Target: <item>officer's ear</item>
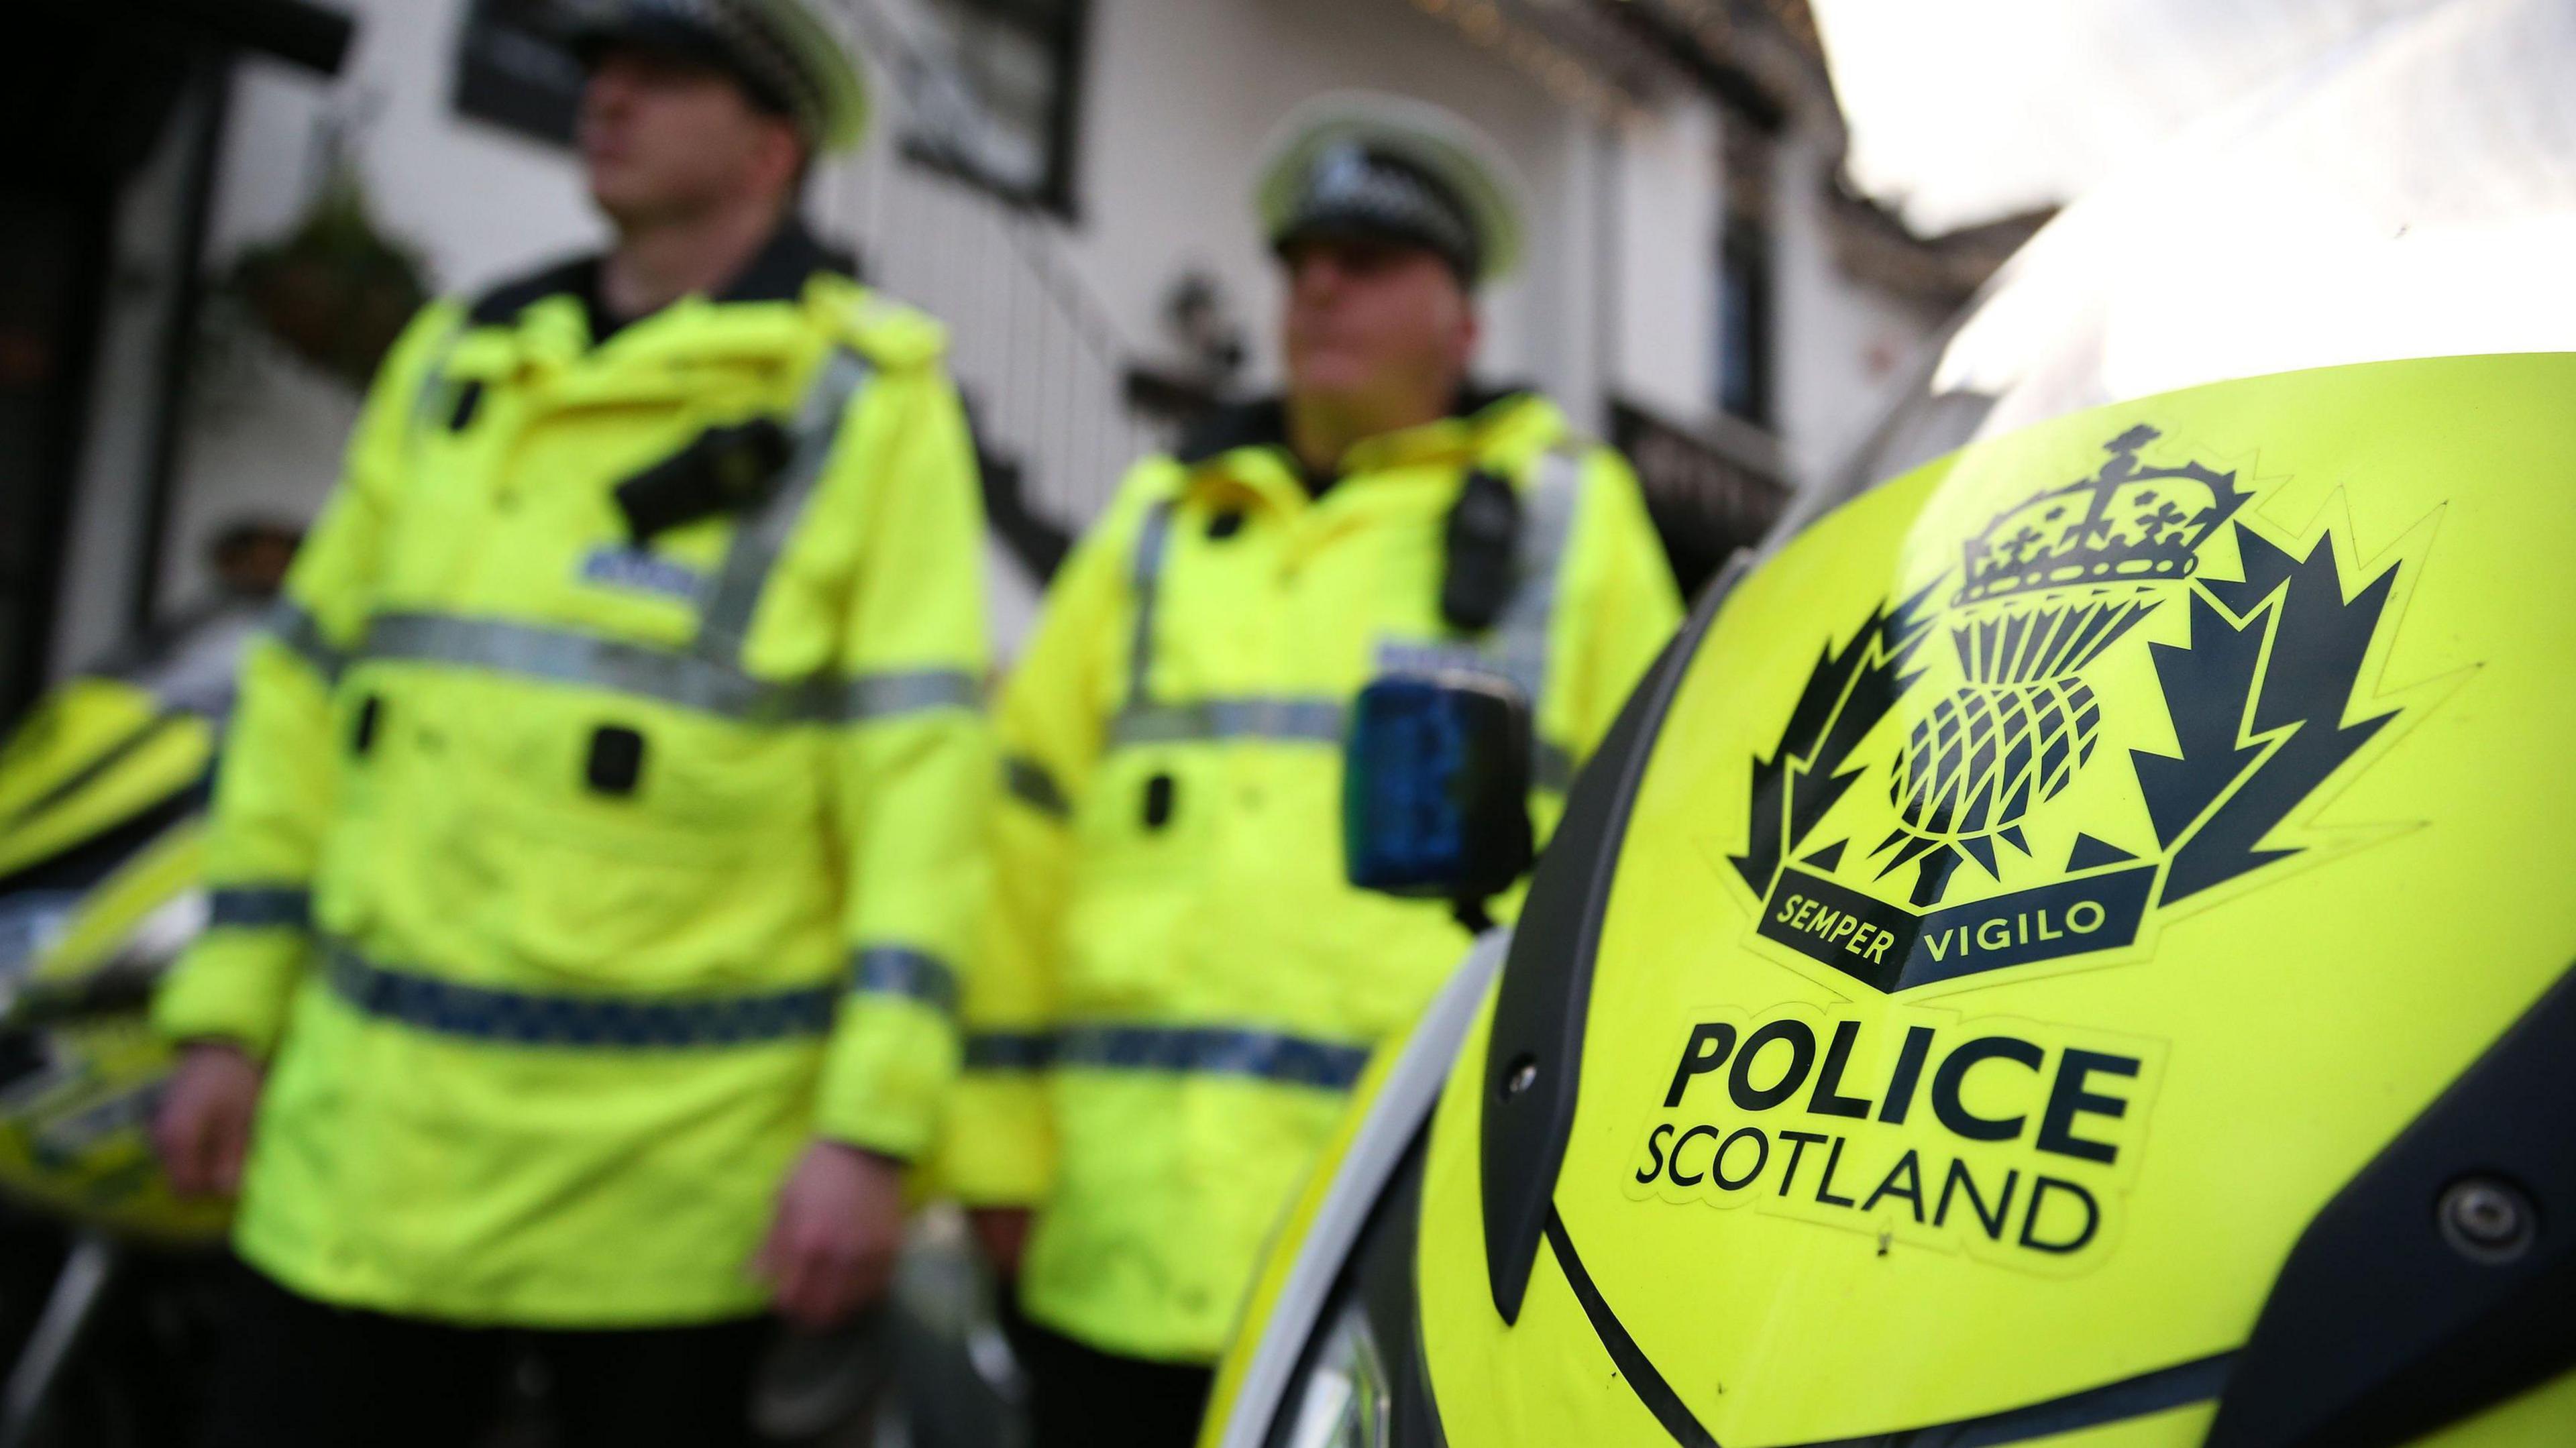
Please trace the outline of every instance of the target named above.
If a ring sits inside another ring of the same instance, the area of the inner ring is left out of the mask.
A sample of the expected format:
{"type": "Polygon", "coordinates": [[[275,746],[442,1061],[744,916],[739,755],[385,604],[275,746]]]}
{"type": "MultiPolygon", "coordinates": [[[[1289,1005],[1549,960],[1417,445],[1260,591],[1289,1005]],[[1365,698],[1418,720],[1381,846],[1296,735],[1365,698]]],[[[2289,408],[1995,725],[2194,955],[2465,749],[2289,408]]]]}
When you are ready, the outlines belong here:
{"type": "Polygon", "coordinates": [[[754,187],[784,208],[793,206],[801,197],[812,162],[811,152],[794,122],[783,116],[762,115],[759,137],[753,146],[748,169],[754,187]]]}
{"type": "Polygon", "coordinates": [[[1453,348],[1452,361],[1462,376],[1469,369],[1481,340],[1481,312],[1476,293],[1463,281],[1459,284],[1460,292],[1456,323],[1452,339],[1453,348]]]}

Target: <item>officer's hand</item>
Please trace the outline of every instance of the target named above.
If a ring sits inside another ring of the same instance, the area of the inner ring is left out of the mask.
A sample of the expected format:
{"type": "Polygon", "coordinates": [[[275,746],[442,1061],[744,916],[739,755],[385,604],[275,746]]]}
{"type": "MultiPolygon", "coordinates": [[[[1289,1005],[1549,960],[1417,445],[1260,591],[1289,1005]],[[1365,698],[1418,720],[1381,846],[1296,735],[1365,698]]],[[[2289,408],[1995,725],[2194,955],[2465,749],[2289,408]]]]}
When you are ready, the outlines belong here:
{"type": "Polygon", "coordinates": [[[263,1079],[262,1068],[237,1046],[227,1042],[205,1041],[184,1046],[154,1122],[154,1142],[174,1190],[181,1195],[236,1195],[263,1079]]]}
{"type": "Polygon", "coordinates": [[[969,1218],[976,1238],[993,1270],[1005,1280],[1017,1277],[1034,1214],[1031,1209],[1022,1207],[971,1208],[969,1218]]]}
{"type": "Polygon", "coordinates": [[[899,1163],[843,1143],[818,1140],[809,1146],[780,1193],[773,1225],[755,1260],[755,1270],[773,1286],[777,1310],[794,1324],[810,1328],[827,1328],[883,1294],[890,1281],[902,1234],[903,1208],[899,1163]]]}

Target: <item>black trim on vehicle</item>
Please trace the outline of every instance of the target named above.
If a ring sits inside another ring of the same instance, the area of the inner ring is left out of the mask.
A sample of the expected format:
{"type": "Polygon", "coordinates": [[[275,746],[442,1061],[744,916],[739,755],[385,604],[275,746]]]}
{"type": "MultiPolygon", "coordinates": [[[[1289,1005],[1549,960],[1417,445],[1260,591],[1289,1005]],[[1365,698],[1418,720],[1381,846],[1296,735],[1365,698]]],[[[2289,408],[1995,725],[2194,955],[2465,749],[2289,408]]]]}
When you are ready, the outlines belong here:
{"type": "Polygon", "coordinates": [[[1299,1386],[1308,1382],[1342,1312],[1356,1297],[1373,1331],[1391,1394],[1387,1441],[1413,1448],[1448,1448],[1424,1357],[1414,1270],[1428,1138],[1428,1125],[1418,1130],[1370,1212],[1307,1339],[1262,1439],[1267,1448],[1287,1448],[1298,1425],[1299,1386]]]}
{"type": "Polygon", "coordinates": [[[1544,1217],[1544,1234],[1565,1279],[1623,1379],[1676,1443],[1688,1448],[1720,1448],[1714,1436],[1698,1422],[1615,1315],[1584,1268],[1560,1217],[1551,1205],[1544,1217]]]}
{"type": "Polygon", "coordinates": [[[1516,1322],[1548,1214],[1575,1109],[1594,958],[1629,814],[1662,721],[1725,596],[1749,569],[1749,555],[1739,553],[1702,598],[1691,618],[1646,674],[1570,792],[1565,814],[1537,865],[1501,977],[1482,1070],[1486,1085],[1481,1114],[1481,1194],[1489,1283],[1494,1306],[1507,1323],[1516,1322]]]}
{"type": "MultiPolygon", "coordinates": [[[[2166,1411],[2216,1397],[2225,1386],[2237,1353],[2221,1353],[1990,1415],[1880,1434],[1808,1444],[1801,1448],[1993,1448],[2166,1411]]],[[[1716,1438],[1698,1422],[1618,1320],[1585,1270],[1560,1217],[1551,1209],[1546,1220],[1546,1238],[1569,1285],[1608,1354],[1643,1405],[1682,1448],[1721,1448],[1716,1438]]]]}
{"type": "Polygon", "coordinates": [[[2210,1448],[2382,1448],[2454,1422],[2576,1367],[2576,1146],[2567,1117],[2576,1096],[2576,969],[2569,970],[2315,1217],[2292,1250],[2257,1321],[2234,1385],[2206,1439],[2210,1448]],[[2521,1233],[2486,1244],[2459,1241],[2442,1220],[2456,1188],[2484,1183],[2504,1198],[2497,1227],[2519,1218],[2521,1233]]]}
{"type": "Polygon", "coordinates": [[[2148,1416],[2208,1401],[2222,1394],[2239,1354],[2227,1351],[2163,1368],[2034,1404],[1968,1419],[1883,1434],[1805,1445],[1801,1448],[1995,1448],[2148,1416]]]}

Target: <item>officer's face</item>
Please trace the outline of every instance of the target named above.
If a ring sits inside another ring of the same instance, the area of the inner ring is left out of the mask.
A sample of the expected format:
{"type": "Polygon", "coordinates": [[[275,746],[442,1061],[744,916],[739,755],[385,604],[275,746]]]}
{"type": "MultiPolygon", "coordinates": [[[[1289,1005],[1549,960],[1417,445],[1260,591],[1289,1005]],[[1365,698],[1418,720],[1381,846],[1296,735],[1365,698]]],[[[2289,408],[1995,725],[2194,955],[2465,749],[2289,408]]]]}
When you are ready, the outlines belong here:
{"type": "Polygon", "coordinates": [[[720,71],[643,49],[613,49],[599,58],[584,91],[577,135],[594,202],[621,226],[692,216],[748,198],[786,196],[800,160],[797,135],[788,120],[758,110],[732,79],[720,71]]]}
{"type": "Polygon", "coordinates": [[[1364,239],[1312,239],[1292,245],[1285,257],[1288,284],[1283,323],[1283,343],[1290,391],[1312,397],[1447,396],[1463,377],[1475,345],[1477,326],[1472,300],[1451,269],[1429,249],[1364,239]]]}

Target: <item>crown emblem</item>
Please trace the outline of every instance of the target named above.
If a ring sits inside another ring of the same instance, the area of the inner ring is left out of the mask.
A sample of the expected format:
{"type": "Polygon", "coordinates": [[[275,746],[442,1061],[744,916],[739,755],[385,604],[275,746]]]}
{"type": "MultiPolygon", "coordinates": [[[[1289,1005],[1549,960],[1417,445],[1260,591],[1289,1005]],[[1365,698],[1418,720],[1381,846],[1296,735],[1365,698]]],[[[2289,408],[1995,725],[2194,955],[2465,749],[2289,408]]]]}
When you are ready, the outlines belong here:
{"type": "Polygon", "coordinates": [[[2157,608],[2171,586],[2196,572],[2198,547],[2247,501],[2228,474],[2192,462],[2173,467],[2144,465],[2138,453],[2162,434],[2141,423],[2103,444],[2110,455],[2095,474],[2007,509],[1963,545],[1965,582],[1952,601],[1948,629],[1962,665],[1963,681],[1913,725],[1889,787],[1901,822],[1873,851],[1888,871],[1917,864],[1916,905],[1937,900],[1951,867],[1968,858],[1996,875],[1998,844],[2027,851],[2022,821],[2031,810],[2062,793],[2093,756],[2101,725],[2101,704],[2081,672],[2157,608]]]}
{"type": "Polygon", "coordinates": [[[2137,453],[2161,434],[2143,423],[2104,444],[2111,455],[2094,475],[2036,497],[1999,515],[1964,545],[1964,582],[1952,604],[1965,605],[2031,591],[2078,585],[2187,578],[2195,571],[2198,546],[2242,505],[2247,496],[2234,488],[2234,473],[2219,473],[2193,462],[2174,467],[2145,467],[2137,453]]]}

